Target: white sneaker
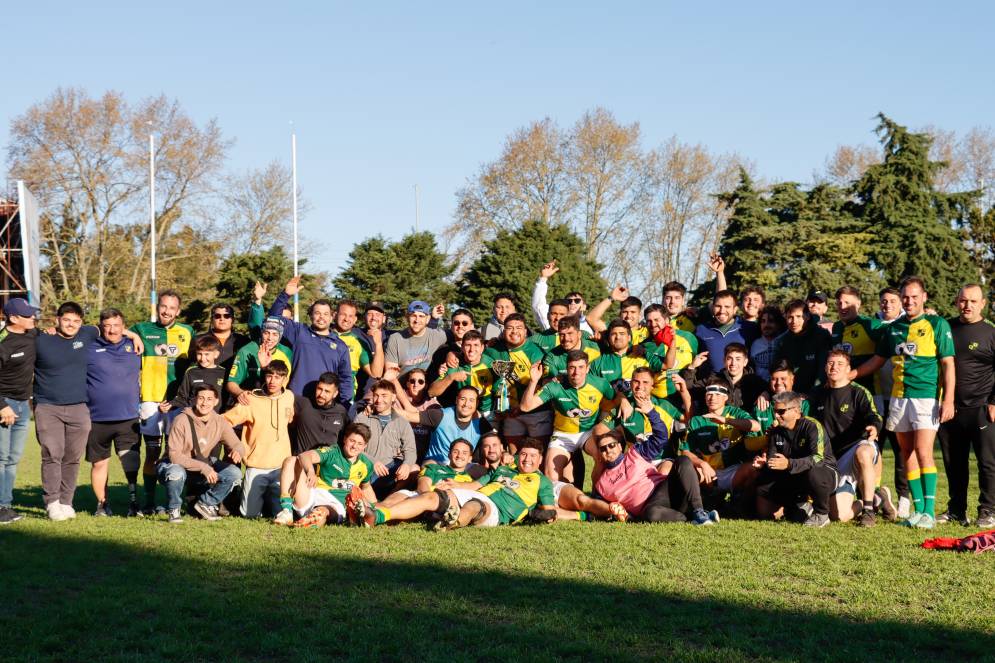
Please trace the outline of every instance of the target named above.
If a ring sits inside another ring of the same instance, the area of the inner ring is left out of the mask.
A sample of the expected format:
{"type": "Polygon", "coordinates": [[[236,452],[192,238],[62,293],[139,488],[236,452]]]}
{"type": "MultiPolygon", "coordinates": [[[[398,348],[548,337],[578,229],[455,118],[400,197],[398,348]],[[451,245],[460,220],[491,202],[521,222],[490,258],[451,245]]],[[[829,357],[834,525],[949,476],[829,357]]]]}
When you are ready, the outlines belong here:
{"type": "Polygon", "coordinates": [[[48,503],[46,507],[48,518],[53,521],[63,521],[69,518],[68,514],[64,511],[63,506],[58,502],[48,503]]]}
{"type": "Polygon", "coordinates": [[[279,511],[275,517],[273,523],[280,525],[292,525],[294,521],[293,514],[289,509],[284,508],[279,511]]]}
{"type": "Polygon", "coordinates": [[[62,506],[63,511],[68,519],[72,519],[76,518],[76,512],[72,506],[60,503],[61,508],[62,506]]]}
{"type": "Polygon", "coordinates": [[[908,519],[910,515],[911,503],[908,497],[902,496],[899,499],[897,507],[897,518],[900,520],[908,519]]]}

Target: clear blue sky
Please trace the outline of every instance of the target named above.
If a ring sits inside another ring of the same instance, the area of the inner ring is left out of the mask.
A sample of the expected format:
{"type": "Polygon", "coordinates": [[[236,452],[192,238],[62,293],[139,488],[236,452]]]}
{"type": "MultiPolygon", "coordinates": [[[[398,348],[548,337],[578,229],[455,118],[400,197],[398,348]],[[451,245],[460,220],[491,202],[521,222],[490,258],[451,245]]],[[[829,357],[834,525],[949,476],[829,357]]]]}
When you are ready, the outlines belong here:
{"type": "Polygon", "coordinates": [[[414,226],[414,184],[421,186],[421,229],[439,230],[452,218],[456,190],[485,162],[496,158],[509,132],[545,115],[568,127],[587,109],[604,105],[622,122],[640,121],[646,146],[655,146],[673,135],[720,152],[735,151],[753,160],[763,178],[806,181],[837,145],[872,141],[873,115],[881,110],[910,127],[932,124],[959,132],[994,123],[995,93],[991,31],[995,21],[995,4],[904,2],[764,3],[562,2],[441,3],[219,3],[204,1],[161,3],[20,3],[4,5],[4,90],[0,98],[0,146],[6,146],[9,121],[59,86],[81,86],[94,95],[115,88],[134,101],[162,93],[177,99],[199,123],[216,116],[226,135],[237,139],[229,164],[234,171],[263,166],[273,158],[289,159],[289,120],[298,133],[300,186],[312,207],[302,232],[326,245],[316,265],[337,272],[353,243],[378,232],[395,239],[414,226]]]}

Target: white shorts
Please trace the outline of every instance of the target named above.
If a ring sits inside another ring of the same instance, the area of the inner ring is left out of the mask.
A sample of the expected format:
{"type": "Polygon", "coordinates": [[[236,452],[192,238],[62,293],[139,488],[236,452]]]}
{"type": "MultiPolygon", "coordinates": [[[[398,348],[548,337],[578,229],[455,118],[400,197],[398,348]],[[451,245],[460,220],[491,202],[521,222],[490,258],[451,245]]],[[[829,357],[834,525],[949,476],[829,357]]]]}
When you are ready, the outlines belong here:
{"type": "Polygon", "coordinates": [[[562,481],[553,481],[553,486],[554,502],[557,507],[559,500],[561,494],[563,490],[566,486],[573,485],[562,481]]]}
{"type": "Polygon", "coordinates": [[[879,451],[876,443],[866,439],[860,441],[837,459],[837,464],[838,478],[837,487],[834,493],[846,492],[856,495],[858,486],[856,474],[855,461],[857,450],[862,446],[870,446],[874,451],[874,463],[876,463],[879,457],[879,451]]]}
{"type": "Polygon", "coordinates": [[[540,438],[547,437],[552,433],[553,413],[548,410],[535,412],[521,413],[517,417],[505,419],[503,423],[502,434],[509,437],[536,437],[540,438]]]}
{"type": "Polygon", "coordinates": [[[303,509],[295,507],[298,516],[302,517],[318,506],[324,506],[330,508],[333,514],[329,519],[331,521],[340,522],[344,521],[346,514],[344,505],[326,489],[320,488],[312,488],[310,492],[310,499],[307,505],[303,509]]]}
{"type": "Polygon", "coordinates": [[[885,429],[897,432],[910,432],[918,430],[937,430],[939,426],[939,400],[931,398],[891,398],[885,429]]]}
{"type": "Polygon", "coordinates": [[[572,454],[577,450],[583,448],[585,443],[591,438],[592,430],[576,433],[569,433],[558,431],[554,431],[550,440],[549,447],[550,450],[554,448],[561,449],[567,452],[567,454],[572,454]]]}
{"type": "Polygon", "coordinates": [[[159,402],[149,401],[141,403],[139,408],[140,420],[140,432],[143,436],[160,437],[167,435],[170,429],[172,420],[181,413],[181,409],[175,408],[163,414],[159,409],[159,402]]]}
{"type": "Polygon", "coordinates": [[[403,489],[401,489],[394,492],[394,494],[398,494],[403,496],[406,498],[414,497],[420,494],[416,491],[403,489]]]}
{"type": "Polygon", "coordinates": [[[452,489],[451,491],[456,498],[457,502],[461,507],[473,499],[477,499],[486,505],[489,510],[488,516],[481,522],[475,525],[481,527],[493,527],[499,525],[499,516],[498,509],[488,496],[473,490],[461,489],[452,489]]]}
{"type": "Polygon", "coordinates": [[[719,490],[731,493],[732,489],[733,480],[740,467],[740,464],[736,464],[716,471],[716,484],[719,490]]]}

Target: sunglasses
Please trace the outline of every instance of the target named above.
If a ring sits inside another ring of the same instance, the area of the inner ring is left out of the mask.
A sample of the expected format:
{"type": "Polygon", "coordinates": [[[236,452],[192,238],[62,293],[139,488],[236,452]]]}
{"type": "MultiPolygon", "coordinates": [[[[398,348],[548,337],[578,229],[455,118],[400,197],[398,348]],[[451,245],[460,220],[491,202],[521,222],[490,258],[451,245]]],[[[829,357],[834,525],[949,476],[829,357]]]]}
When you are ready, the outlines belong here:
{"type": "Polygon", "coordinates": [[[598,445],[598,449],[601,453],[612,449],[619,446],[619,444],[616,440],[616,442],[611,442],[604,445],[598,445]]]}
{"type": "Polygon", "coordinates": [[[213,314],[213,319],[229,319],[233,317],[232,314],[228,313],[217,313],[213,314]]]}
{"type": "Polygon", "coordinates": [[[419,385],[426,384],[426,380],[422,379],[410,379],[409,381],[408,379],[408,384],[412,384],[419,385]]]}
{"type": "Polygon", "coordinates": [[[789,408],[783,408],[775,409],[774,412],[777,415],[784,415],[785,413],[793,408],[787,407],[789,408]]]}
{"type": "Polygon", "coordinates": [[[581,303],[584,299],[577,297],[573,298],[569,298],[566,300],[570,303],[577,304],[581,303]]]}
{"type": "Polygon", "coordinates": [[[464,321],[454,320],[452,323],[453,326],[472,326],[473,323],[470,321],[464,321]]]}

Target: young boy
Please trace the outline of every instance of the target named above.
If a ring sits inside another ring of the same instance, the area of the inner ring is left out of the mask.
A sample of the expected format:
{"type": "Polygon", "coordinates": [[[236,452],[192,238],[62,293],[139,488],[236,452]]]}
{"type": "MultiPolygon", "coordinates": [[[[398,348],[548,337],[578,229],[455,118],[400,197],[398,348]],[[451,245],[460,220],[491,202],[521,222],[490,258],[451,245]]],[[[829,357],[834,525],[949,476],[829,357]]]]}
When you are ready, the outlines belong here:
{"type": "MultiPolygon", "coordinates": [[[[204,383],[213,385],[220,391],[224,385],[226,374],[225,368],[216,364],[222,350],[221,344],[214,336],[207,335],[196,338],[192,344],[196,359],[197,365],[189,367],[184,374],[175,398],[160,405],[160,410],[164,413],[174,409],[178,412],[184,408],[192,406],[194,388],[199,384],[204,383]]],[[[221,404],[223,399],[219,399],[214,412],[220,412],[221,404]]]]}
{"type": "Polygon", "coordinates": [[[294,394],[284,388],[290,368],[281,360],[273,360],[263,370],[263,388],[249,393],[247,406],[240,403],[223,415],[233,427],[244,423],[242,437],[248,451],[245,459],[246,471],[243,483],[241,514],[246,517],[257,517],[261,515],[263,504],[269,495],[271,514],[277,514],[280,483],[280,472],[285,460],[292,455],[288,426],[294,415],[294,394]]]}

